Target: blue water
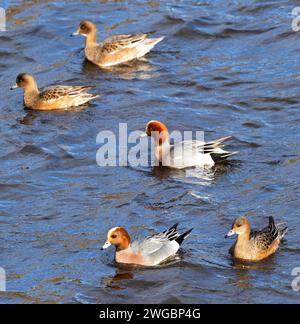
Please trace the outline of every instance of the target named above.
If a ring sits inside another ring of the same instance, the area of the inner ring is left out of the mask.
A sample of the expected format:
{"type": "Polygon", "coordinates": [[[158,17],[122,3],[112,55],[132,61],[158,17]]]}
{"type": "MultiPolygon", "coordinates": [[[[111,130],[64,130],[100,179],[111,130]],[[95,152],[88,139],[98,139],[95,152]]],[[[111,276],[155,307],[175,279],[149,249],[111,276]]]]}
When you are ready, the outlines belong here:
{"type": "Polygon", "coordinates": [[[185,1],[27,1],[15,0],[4,3],[7,13],[7,32],[0,32],[0,145],[1,149],[0,170],[0,264],[7,272],[7,292],[0,293],[0,303],[233,303],[299,303],[300,294],[292,290],[292,269],[300,266],[299,170],[300,156],[300,74],[299,69],[300,33],[293,32],[291,11],[297,5],[296,1],[185,1]],[[220,166],[200,177],[187,178],[181,173],[149,168],[100,168],[96,162],[96,135],[103,130],[117,131],[120,122],[127,123],[129,131],[144,129],[146,122],[156,118],[166,123],[171,130],[204,130],[207,141],[229,135],[233,136],[228,149],[241,152],[230,164],[220,166]],[[177,222],[184,228],[194,227],[193,233],[184,246],[180,262],[156,269],[135,269],[117,266],[113,261],[113,249],[104,253],[100,251],[109,228],[122,224],[135,238],[162,230],[177,222]],[[100,40],[109,35],[153,30],[166,37],[145,60],[128,64],[110,71],[104,71],[84,61],[83,38],[69,38],[81,19],[96,21],[100,40]],[[23,109],[22,91],[8,92],[18,72],[28,72],[35,75],[41,87],[53,84],[95,85],[102,97],[84,110],[53,113],[31,112],[23,109]],[[256,228],[264,227],[270,214],[278,221],[288,221],[290,230],[283,245],[276,255],[261,263],[253,265],[235,264],[227,254],[233,240],[224,240],[234,218],[245,214],[256,228]]]}

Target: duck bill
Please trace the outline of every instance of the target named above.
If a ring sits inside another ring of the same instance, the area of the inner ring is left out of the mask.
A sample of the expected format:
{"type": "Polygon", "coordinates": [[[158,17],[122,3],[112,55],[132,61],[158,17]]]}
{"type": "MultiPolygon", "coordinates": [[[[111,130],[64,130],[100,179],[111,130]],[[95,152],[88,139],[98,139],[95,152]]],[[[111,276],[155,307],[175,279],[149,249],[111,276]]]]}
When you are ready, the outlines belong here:
{"type": "Polygon", "coordinates": [[[236,233],[232,230],[231,229],[225,237],[226,238],[228,238],[235,235],[236,233]]]}
{"type": "Polygon", "coordinates": [[[102,250],[109,248],[111,245],[111,243],[107,241],[103,246],[101,249],[102,250]]]}
{"type": "Polygon", "coordinates": [[[75,32],[70,35],[72,37],[79,36],[80,35],[78,31],[75,32]]]}
{"type": "Polygon", "coordinates": [[[17,84],[13,86],[9,89],[11,90],[14,90],[18,88],[18,85],[17,84]]]}

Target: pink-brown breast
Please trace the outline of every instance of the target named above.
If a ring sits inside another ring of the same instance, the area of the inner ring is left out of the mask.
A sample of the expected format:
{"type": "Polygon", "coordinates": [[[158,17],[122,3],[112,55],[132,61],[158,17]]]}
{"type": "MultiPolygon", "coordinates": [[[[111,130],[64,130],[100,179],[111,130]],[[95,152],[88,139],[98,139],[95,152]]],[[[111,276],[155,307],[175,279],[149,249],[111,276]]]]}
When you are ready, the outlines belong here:
{"type": "Polygon", "coordinates": [[[133,264],[142,265],[146,265],[145,259],[142,254],[143,253],[134,253],[129,251],[123,250],[121,251],[117,251],[116,254],[116,262],[120,263],[133,264]]]}

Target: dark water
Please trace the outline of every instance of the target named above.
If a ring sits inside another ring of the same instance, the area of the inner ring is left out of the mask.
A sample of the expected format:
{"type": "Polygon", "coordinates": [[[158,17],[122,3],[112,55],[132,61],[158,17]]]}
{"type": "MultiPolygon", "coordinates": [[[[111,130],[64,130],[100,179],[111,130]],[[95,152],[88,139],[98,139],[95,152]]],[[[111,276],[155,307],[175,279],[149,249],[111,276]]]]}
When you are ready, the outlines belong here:
{"type": "Polygon", "coordinates": [[[299,303],[300,294],[291,290],[292,268],[300,266],[299,170],[300,156],[300,33],[293,32],[291,11],[298,1],[24,1],[6,1],[8,25],[7,32],[0,32],[0,99],[0,141],[1,149],[0,218],[1,226],[0,249],[0,264],[7,272],[7,293],[0,293],[0,301],[6,303],[77,303],[167,303],[244,303],[265,302],[299,303]],[[160,170],[124,168],[100,168],[96,163],[96,136],[100,130],[117,131],[119,122],[127,122],[129,130],[143,130],[146,122],[151,119],[166,121],[170,129],[206,130],[206,140],[229,134],[233,136],[230,149],[240,151],[240,155],[230,165],[217,168],[202,178],[186,178],[181,174],[160,170]],[[184,228],[195,227],[193,234],[185,245],[181,262],[153,270],[120,268],[113,263],[112,250],[102,254],[99,247],[104,243],[108,228],[122,224],[135,237],[147,235],[171,225],[179,221],[184,228]],[[100,38],[117,33],[155,30],[167,38],[143,61],[118,68],[108,73],[83,62],[83,38],[68,38],[82,18],[88,18],[98,23],[100,38]],[[60,113],[44,113],[23,111],[21,91],[8,92],[19,72],[33,72],[41,86],[57,83],[95,85],[103,96],[86,110],[60,113]],[[286,242],[275,256],[257,265],[245,266],[233,263],[226,253],[233,241],[224,239],[234,217],[247,215],[255,227],[264,227],[270,214],[280,221],[288,221],[290,229],[286,242]]]}

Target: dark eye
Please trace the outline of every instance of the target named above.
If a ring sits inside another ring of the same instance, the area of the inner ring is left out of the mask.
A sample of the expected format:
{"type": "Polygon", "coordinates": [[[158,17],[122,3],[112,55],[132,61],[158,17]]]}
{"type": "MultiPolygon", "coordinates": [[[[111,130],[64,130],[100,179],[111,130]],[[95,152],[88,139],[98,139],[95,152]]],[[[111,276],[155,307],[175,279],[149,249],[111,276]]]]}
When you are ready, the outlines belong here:
{"type": "Polygon", "coordinates": [[[82,25],[81,28],[82,30],[86,30],[86,26],[84,25],[82,25]]]}
{"type": "Polygon", "coordinates": [[[237,226],[238,228],[242,226],[242,224],[237,224],[237,226]]]}
{"type": "Polygon", "coordinates": [[[114,234],[110,237],[114,239],[117,238],[117,235],[114,234]]]}

